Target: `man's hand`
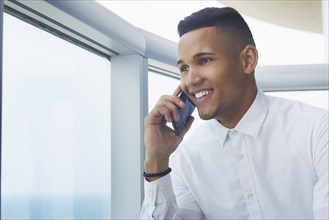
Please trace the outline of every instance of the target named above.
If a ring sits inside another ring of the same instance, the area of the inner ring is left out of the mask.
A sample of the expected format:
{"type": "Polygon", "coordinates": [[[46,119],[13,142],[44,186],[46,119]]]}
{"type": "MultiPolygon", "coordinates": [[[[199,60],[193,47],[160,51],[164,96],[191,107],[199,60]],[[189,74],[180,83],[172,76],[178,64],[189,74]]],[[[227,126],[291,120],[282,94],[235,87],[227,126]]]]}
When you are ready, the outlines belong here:
{"type": "MultiPolygon", "coordinates": [[[[187,122],[180,135],[176,136],[174,130],[167,126],[167,122],[178,121],[180,116],[179,115],[179,108],[184,108],[185,104],[178,96],[181,91],[180,85],[175,91],[173,95],[166,95],[162,96],[154,107],[152,111],[147,115],[144,121],[144,138],[146,149],[146,154],[144,163],[145,173],[153,173],[162,172],[168,169],[169,157],[176,149],[186,133],[189,129],[193,122],[194,118],[190,117],[187,122]]],[[[147,180],[154,180],[158,178],[154,178],[156,177],[147,180]]]]}

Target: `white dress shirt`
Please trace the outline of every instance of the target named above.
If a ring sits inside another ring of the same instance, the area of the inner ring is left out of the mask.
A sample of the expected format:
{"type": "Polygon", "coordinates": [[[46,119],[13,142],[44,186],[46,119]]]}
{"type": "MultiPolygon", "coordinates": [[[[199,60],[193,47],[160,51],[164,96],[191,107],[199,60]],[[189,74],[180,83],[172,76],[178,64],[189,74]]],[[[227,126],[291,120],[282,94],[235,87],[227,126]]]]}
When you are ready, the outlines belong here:
{"type": "Polygon", "coordinates": [[[141,219],[309,219],[328,219],[329,194],[328,171],[329,167],[328,142],[328,111],[310,106],[299,102],[267,96],[259,89],[256,98],[252,105],[234,129],[227,129],[215,120],[204,121],[190,138],[183,141],[170,158],[170,166],[173,170],[170,174],[152,182],[145,181],[145,197],[141,212],[141,219]]]}

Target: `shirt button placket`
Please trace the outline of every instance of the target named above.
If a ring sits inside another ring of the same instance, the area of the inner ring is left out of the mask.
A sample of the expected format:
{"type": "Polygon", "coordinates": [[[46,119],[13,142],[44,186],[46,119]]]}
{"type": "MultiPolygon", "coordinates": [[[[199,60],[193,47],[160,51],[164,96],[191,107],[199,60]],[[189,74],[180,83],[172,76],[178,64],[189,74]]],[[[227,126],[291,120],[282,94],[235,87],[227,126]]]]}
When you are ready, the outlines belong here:
{"type": "Polygon", "coordinates": [[[236,156],[237,159],[239,160],[243,160],[244,158],[244,154],[242,153],[238,153],[236,156]]]}
{"type": "Polygon", "coordinates": [[[246,154],[246,149],[243,138],[242,134],[236,131],[237,130],[233,130],[229,133],[233,151],[235,155],[236,160],[238,164],[238,168],[239,178],[244,192],[247,205],[248,206],[249,216],[252,219],[262,219],[260,208],[257,199],[256,200],[255,189],[254,184],[251,172],[251,168],[246,154]]]}
{"type": "Polygon", "coordinates": [[[252,200],[253,200],[254,196],[254,194],[252,193],[248,193],[246,196],[246,197],[249,201],[252,200]]]}

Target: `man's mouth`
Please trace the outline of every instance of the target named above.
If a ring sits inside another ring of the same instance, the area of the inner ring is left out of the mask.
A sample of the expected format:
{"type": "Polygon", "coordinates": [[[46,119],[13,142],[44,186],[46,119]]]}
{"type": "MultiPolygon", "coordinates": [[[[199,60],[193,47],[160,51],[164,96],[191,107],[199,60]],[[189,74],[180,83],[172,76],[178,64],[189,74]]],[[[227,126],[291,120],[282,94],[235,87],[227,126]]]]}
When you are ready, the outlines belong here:
{"type": "Polygon", "coordinates": [[[205,91],[201,91],[194,94],[195,98],[198,99],[199,99],[210,94],[212,91],[213,90],[203,90],[205,91]]]}

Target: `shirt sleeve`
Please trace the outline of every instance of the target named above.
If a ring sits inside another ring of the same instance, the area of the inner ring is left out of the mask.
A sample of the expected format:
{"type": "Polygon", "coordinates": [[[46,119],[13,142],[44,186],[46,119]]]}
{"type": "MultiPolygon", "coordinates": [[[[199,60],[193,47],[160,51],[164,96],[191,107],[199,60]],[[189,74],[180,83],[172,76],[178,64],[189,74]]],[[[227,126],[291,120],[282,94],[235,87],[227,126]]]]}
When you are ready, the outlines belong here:
{"type": "Polygon", "coordinates": [[[192,219],[197,219],[199,220],[203,218],[201,213],[190,209],[185,209],[183,208],[179,209],[177,204],[176,197],[174,193],[170,174],[169,174],[155,181],[149,182],[145,180],[144,183],[144,188],[145,196],[140,215],[140,219],[164,219],[169,220],[192,219]]]}
{"type": "Polygon", "coordinates": [[[329,137],[328,122],[329,118],[327,113],[315,127],[313,135],[313,155],[314,167],[318,178],[316,183],[314,187],[313,196],[313,203],[314,219],[329,219],[329,177],[328,173],[329,165],[328,163],[329,159],[329,143],[328,139],[329,137]]]}
{"type": "Polygon", "coordinates": [[[178,216],[178,209],[171,181],[170,174],[169,174],[159,179],[151,182],[144,180],[144,191],[145,195],[144,200],[141,211],[140,219],[180,219],[178,216]]]}

